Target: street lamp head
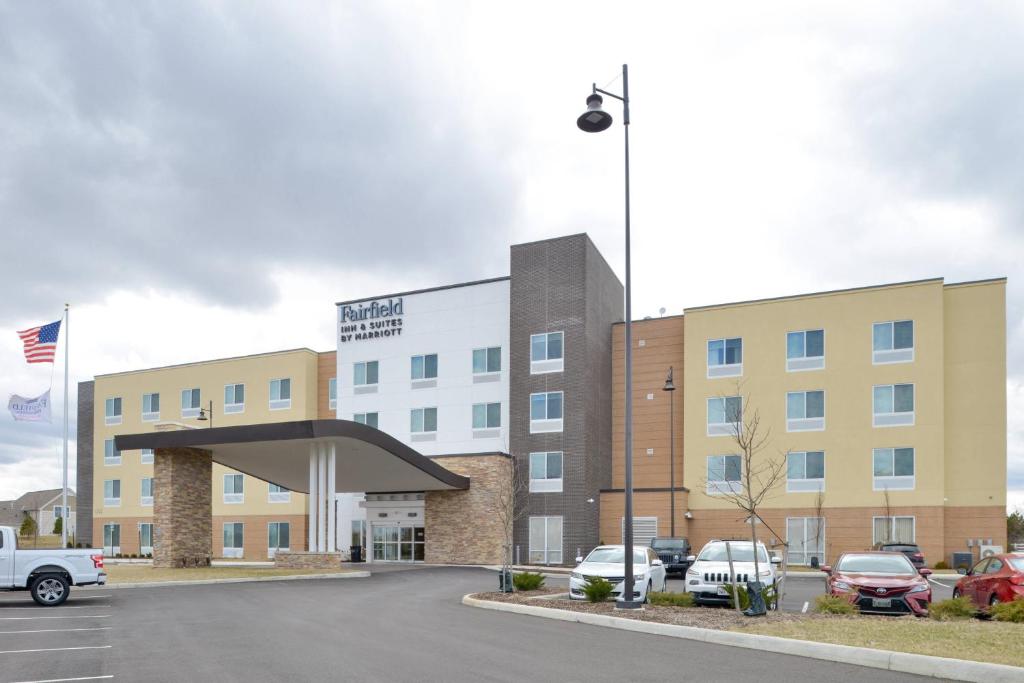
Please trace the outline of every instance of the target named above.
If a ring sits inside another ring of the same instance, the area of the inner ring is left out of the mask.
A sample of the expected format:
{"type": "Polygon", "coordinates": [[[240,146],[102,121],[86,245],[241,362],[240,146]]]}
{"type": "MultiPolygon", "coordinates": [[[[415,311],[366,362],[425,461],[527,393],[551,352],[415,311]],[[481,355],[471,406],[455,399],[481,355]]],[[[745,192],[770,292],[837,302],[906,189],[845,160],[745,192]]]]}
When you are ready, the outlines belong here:
{"type": "Polygon", "coordinates": [[[577,126],[585,132],[601,132],[609,128],[612,124],[613,120],[611,115],[604,111],[602,107],[603,99],[599,94],[593,93],[587,97],[587,111],[577,118],[577,126]]]}
{"type": "Polygon", "coordinates": [[[673,368],[670,366],[663,390],[664,391],[674,391],[676,388],[673,381],[673,368]]]}
{"type": "Polygon", "coordinates": [[[200,408],[200,412],[196,418],[197,421],[207,421],[208,418],[206,414],[206,409],[204,408],[200,408]]]}

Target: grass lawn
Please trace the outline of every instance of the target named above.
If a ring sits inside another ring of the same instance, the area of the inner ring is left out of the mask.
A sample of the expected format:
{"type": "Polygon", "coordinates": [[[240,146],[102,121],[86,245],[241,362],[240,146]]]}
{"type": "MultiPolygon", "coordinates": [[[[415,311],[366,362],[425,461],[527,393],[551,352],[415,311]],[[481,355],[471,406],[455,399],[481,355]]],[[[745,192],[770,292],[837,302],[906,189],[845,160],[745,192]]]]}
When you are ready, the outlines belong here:
{"type": "Polygon", "coordinates": [[[737,631],[820,642],[1011,665],[1024,667],[1024,625],[1011,623],[973,620],[942,622],[927,619],[872,617],[854,617],[778,623],[739,629],[737,631]]]}
{"type": "Polygon", "coordinates": [[[149,565],[107,565],[105,569],[110,584],[168,581],[201,580],[235,578],[251,578],[321,574],[336,574],[347,573],[351,570],[297,569],[289,569],[254,567],[221,567],[173,569],[165,568],[155,568],[149,565]]]}
{"type": "Polygon", "coordinates": [[[34,536],[22,537],[18,537],[18,547],[24,549],[41,549],[60,548],[61,544],[61,535],[44,535],[40,534],[38,537],[34,536]]]}

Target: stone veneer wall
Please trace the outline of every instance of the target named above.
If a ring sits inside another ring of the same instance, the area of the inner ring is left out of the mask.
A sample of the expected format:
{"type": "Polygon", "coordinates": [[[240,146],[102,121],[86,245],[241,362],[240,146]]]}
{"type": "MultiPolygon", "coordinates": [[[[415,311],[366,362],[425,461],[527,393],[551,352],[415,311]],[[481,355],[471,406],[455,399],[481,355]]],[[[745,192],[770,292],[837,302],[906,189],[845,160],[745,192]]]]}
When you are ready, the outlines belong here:
{"type": "Polygon", "coordinates": [[[212,492],[211,488],[212,456],[210,451],[189,448],[156,449],[154,459],[154,567],[175,567],[209,566],[212,555],[212,492]]]}
{"type": "Polygon", "coordinates": [[[451,471],[470,478],[470,488],[466,490],[446,491],[426,491],[425,496],[425,562],[436,564],[501,564],[503,556],[504,535],[498,501],[502,483],[512,481],[512,459],[504,454],[445,457],[439,458],[439,463],[451,471]]]}
{"type": "Polygon", "coordinates": [[[328,553],[288,552],[277,552],[274,558],[275,567],[293,569],[331,569],[336,570],[341,567],[342,552],[328,553]]]}

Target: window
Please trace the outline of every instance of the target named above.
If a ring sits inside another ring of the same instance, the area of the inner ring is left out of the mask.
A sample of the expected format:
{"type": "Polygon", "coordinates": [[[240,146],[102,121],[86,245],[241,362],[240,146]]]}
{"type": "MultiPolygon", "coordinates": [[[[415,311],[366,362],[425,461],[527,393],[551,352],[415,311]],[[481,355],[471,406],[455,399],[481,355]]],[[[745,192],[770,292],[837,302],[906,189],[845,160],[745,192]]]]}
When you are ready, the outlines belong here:
{"type": "Polygon", "coordinates": [[[223,502],[226,504],[239,504],[244,502],[244,478],[242,474],[224,474],[224,485],[223,502]]]}
{"type": "Polygon", "coordinates": [[[269,485],[268,500],[269,503],[286,503],[290,501],[290,490],[276,484],[270,483],[269,485]]]}
{"type": "Polygon", "coordinates": [[[122,424],[122,400],[119,396],[105,399],[105,424],[108,426],[122,424]]]}
{"type": "Polygon", "coordinates": [[[823,369],[825,365],[824,338],[824,329],[791,332],[787,333],[787,361],[786,368],[789,372],[823,369]]]}
{"type": "Polygon", "coordinates": [[[153,523],[139,523],[139,539],[140,553],[143,555],[152,555],[153,549],[153,523]]]}
{"type": "Polygon", "coordinates": [[[562,564],[562,516],[557,516],[529,517],[529,560],[531,564],[562,564]]]}
{"type": "Polygon", "coordinates": [[[437,354],[421,355],[413,356],[411,360],[411,380],[417,380],[437,379],[438,371],[438,359],[437,354]]]}
{"type": "Polygon", "coordinates": [[[531,335],[530,341],[531,345],[531,374],[539,374],[564,371],[564,333],[560,331],[531,335]]]}
{"type": "Polygon", "coordinates": [[[493,429],[501,428],[501,403],[481,403],[472,405],[472,426],[474,430],[493,429]]]}
{"type": "Polygon", "coordinates": [[[563,392],[531,393],[530,400],[530,411],[531,418],[530,433],[559,432],[563,431],[563,392]]]}
{"type": "Polygon", "coordinates": [[[223,413],[228,414],[240,413],[244,412],[245,397],[244,384],[239,383],[225,385],[223,413]]]}
{"type": "Polygon", "coordinates": [[[742,429],[742,398],[738,396],[731,397],[715,397],[707,399],[707,436],[732,436],[742,429]]]}
{"type": "Polygon", "coordinates": [[[501,370],[501,347],[490,347],[486,348],[474,349],[472,355],[472,370],[474,375],[482,374],[497,373],[501,370]]]}
{"type": "Polygon", "coordinates": [[[115,448],[114,439],[106,439],[104,442],[104,466],[111,466],[122,465],[121,452],[115,448]]]}
{"type": "Polygon", "coordinates": [[[817,557],[819,563],[824,563],[825,555],[825,519],[820,517],[797,517],[787,519],[788,563],[798,565],[810,565],[813,557],[817,557]]]}
{"type": "Polygon", "coordinates": [[[435,433],[437,430],[437,407],[413,409],[411,412],[411,425],[410,429],[412,433],[435,433]]]}
{"type": "Polygon", "coordinates": [[[719,455],[707,457],[707,479],[706,494],[711,495],[730,492],[736,493],[742,489],[741,478],[741,457],[737,455],[719,455]]]}
{"type": "Polygon", "coordinates": [[[290,378],[283,378],[281,379],[274,379],[270,381],[270,393],[269,410],[281,410],[291,408],[290,378]]]}
{"type": "Polygon", "coordinates": [[[915,518],[911,516],[877,517],[873,518],[873,545],[888,543],[915,543],[915,518]]]}
{"type": "Polygon", "coordinates": [[[104,555],[114,555],[121,553],[120,540],[120,524],[104,524],[104,555]]]}
{"type": "Polygon", "coordinates": [[[369,390],[375,390],[378,383],[378,361],[354,362],[354,377],[353,382],[358,394],[360,389],[369,390]]]}
{"type": "Polygon", "coordinates": [[[553,452],[535,452],[530,454],[529,475],[530,473],[529,491],[533,493],[559,492],[563,490],[562,472],[563,468],[563,451],[553,452]]]}
{"type": "Polygon", "coordinates": [[[104,480],[104,506],[116,507],[121,505],[121,482],[117,479],[112,480],[104,480]]]}
{"type": "Polygon", "coordinates": [[[54,519],[70,518],[70,507],[64,507],[57,505],[59,506],[54,506],[52,510],[54,519]]]}
{"type": "Polygon", "coordinates": [[[150,393],[142,395],[142,421],[158,421],[160,417],[160,397],[159,393],[150,393]]]}
{"type": "Polygon", "coordinates": [[[351,520],[351,544],[350,549],[356,547],[361,547],[364,545],[366,520],[351,520]]]}
{"type": "Polygon", "coordinates": [[[230,558],[239,558],[243,557],[243,523],[237,522],[223,524],[223,531],[224,538],[223,547],[223,556],[230,558]]]}
{"type": "Polygon", "coordinates": [[[806,431],[820,431],[825,429],[825,412],[824,391],[787,392],[787,432],[806,431]]]}
{"type": "Polygon", "coordinates": [[[201,400],[200,389],[196,388],[182,390],[181,395],[181,410],[182,418],[193,418],[199,415],[201,400]]]}
{"type": "Polygon", "coordinates": [[[873,386],[873,427],[899,426],[910,426],[914,424],[914,384],[897,384],[873,386]]]}
{"type": "Polygon", "coordinates": [[[742,376],[742,338],[726,338],[724,339],[709,340],[707,344],[708,352],[708,361],[707,378],[742,376]]]}
{"type": "Polygon", "coordinates": [[[823,451],[796,451],[787,453],[787,492],[816,492],[825,490],[825,467],[823,451]]]}
{"type": "Polygon", "coordinates": [[[140,452],[140,464],[154,464],[154,449],[142,449],[140,452]]]}
{"type": "Polygon", "coordinates": [[[280,551],[287,552],[290,548],[290,524],[287,522],[272,522],[268,524],[268,558],[273,558],[276,552],[280,551]]]}
{"type": "Polygon", "coordinates": [[[141,479],[141,495],[140,502],[141,506],[153,506],[153,477],[147,477],[141,479]]]}
{"type": "Polygon", "coordinates": [[[357,413],[353,415],[353,421],[375,428],[378,428],[378,412],[369,412],[367,413],[357,413]]]}
{"type": "Polygon", "coordinates": [[[328,388],[329,407],[331,410],[335,410],[337,406],[337,377],[333,377],[329,379],[328,388]]]}
{"type": "Polygon", "coordinates": [[[914,329],[912,320],[875,323],[873,327],[873,363],[877,364],[910,362],[914,360],[914,329]]]}
{"type": "Polygon", "coordinates": [[[873,450],[873,490],[911,490],[915,488],[915,455],[914,448],[878,448],[873,450]]]}

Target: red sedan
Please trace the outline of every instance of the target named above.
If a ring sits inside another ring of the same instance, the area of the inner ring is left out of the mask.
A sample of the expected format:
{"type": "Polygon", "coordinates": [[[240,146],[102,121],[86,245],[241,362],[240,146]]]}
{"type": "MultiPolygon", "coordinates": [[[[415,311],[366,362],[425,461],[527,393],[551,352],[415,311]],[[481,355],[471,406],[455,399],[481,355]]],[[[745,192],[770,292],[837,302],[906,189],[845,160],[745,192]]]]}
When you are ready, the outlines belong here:
{"type": "Polygon", "coordinates": [[[932,571],[926,568],[917,569],[902,552],[844,552],[834,567],[822,566],[821,570],[827,574],[826,585],[826,594],[846,598],[865,613],[926,616],[932,595],[927,577],[932,571]]]}
{"type": "Polygon", "coordinates": [[[954,589],[954,597],[965,596],[970,598],[973,603],[980,607],[985,608],[1000,602],[1007,602],[1017,599],[1024,599],[1024,554],[1001,554],[984,558],[974,565],[957,583],[954,589]]]}

